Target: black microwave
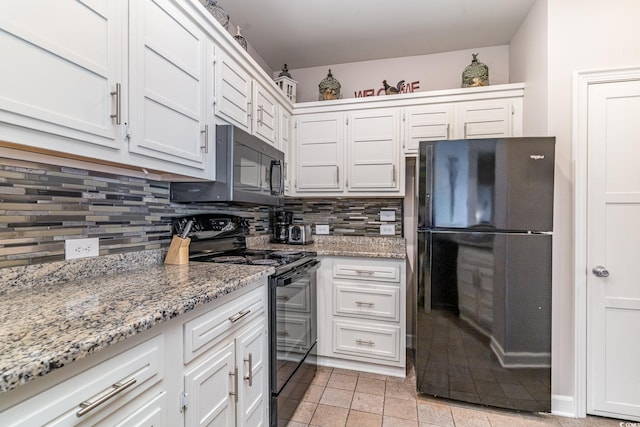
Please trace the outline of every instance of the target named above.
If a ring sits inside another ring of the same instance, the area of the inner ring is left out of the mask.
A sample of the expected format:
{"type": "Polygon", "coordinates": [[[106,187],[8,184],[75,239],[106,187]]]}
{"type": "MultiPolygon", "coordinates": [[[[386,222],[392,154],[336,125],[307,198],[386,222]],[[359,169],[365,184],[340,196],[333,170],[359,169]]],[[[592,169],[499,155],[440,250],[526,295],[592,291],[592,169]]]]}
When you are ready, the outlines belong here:
{"type": "Polygon", "coordinates": [[[184,182],[173,182],[170,186],[170,200],[174,202],[187,203],[197,203],[232,202],[277,206],[282,206],[284,202],[284,153],[253,135],[231,125],[216,125],[216,181],[184,182]]]}

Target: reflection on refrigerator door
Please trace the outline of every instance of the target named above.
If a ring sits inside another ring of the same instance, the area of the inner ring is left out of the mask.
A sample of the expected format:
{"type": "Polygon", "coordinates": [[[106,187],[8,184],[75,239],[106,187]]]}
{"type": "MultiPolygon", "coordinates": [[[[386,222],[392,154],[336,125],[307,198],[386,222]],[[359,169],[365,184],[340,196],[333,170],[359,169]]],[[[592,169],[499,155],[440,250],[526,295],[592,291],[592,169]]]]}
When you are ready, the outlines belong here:
{"type": "Polygon", "coordinates": [[[550,411],[551,305],[551,236],[546,234],[442,232],[419,232],[419,280],[417,300],[416,328],[417,338],[415,361],[418,391],[431,395],[492,406],[529,411],[550,411]]]}

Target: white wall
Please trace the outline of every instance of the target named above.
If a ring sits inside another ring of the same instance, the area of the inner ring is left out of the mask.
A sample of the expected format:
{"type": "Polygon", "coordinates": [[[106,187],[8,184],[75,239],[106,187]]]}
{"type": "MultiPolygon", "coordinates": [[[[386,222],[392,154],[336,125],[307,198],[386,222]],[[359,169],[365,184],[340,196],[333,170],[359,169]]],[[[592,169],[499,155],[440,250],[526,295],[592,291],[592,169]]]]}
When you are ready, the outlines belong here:
{"type": "Polygon", "coordinates": [[[526,19],[512,39],[509,50],[509,74],[511,82],[526,82],[524,93],[523,136],[547,136],[548,123],[546,114],[548,102],[548,34],[547,24],[548,20],[547,1],[537,1],[529,12],[526,19]]]}
{"type": "Polygon", "coordinates": [[[537,58],[541,47],[535,38],[540,37],[547,40],[547,72],[546,108],[543,95],[537,93],[530,100],[525,96],[525,111],[546,116],[538,119],[529,117],[527,124],[529,131],[542,132],[545,119],[547,123],[547,134],[556,136],[556,174],[554,220],[553,310],[552,375],[552,392],[554,396],[566,398],[564,408],[553,407],[566,412],[575,407],[576,391],[574,387],[573,368],[575,360],[573,329],[573,265],[574,251],[573,194],[572,105],[572,89],[574,72],[580,70],[617,68],[640,65],[640,49],[638,23],[640,19],[640,1],[634,0],[538,0],[523,24],[512,45],[512,73],[524,78],[528,86],[530,77],[532,86],[544,91],[544,83],[541,79],[541,70],[536,65],[529,69],[526,64],[532,65],[529,57],[514,53],[519,49],[531,48],[533,59],[537,58]],[[543,17],[546,8],[548,20],[545,24],[543,17]]]}
{"type": "Polygon", "coordinates": [[[366,89],[382,89],[382,81],[386,79],[389,84],[395,86],[398,81],[403,80],[408,82],[419,81],[421,91],[459,88],[461,84],[461,74],[465,67],[471,63],[473,53],[479,53],[478,60],[486,64],[489,68],[489,78],[491,84],[500,84],[509,83],[509,47],[505,45],[426,55],[330,65],[325,66],[290,70],[293,79],[298,82],[297,87],[297,102],[319,101],[318,85],[327,75],[329,67],[334,77],[341,83],[342,98],[351,98],[355,97],[354,93],[366,89]]]}

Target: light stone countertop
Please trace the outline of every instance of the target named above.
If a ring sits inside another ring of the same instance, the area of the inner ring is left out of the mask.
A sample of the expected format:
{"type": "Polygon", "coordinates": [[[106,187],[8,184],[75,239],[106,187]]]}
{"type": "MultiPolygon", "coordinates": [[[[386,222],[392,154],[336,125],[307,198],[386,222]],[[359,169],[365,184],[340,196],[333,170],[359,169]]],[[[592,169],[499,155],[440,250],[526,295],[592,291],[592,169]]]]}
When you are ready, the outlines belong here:
{"type": "Polygon", "coordinates": [[[203,263],[191,263],[184,265],[162,265],[163,253],[159,250],[131,254],[112,255],[91,259],[0,269],[0,392],[4,392],[61,367],[198,307],[274,273],[274,267],[203,263]]]}
{"type": "Polygon", "coordinates": [[[406,239],[397,237],[370,237],[348,236],[335,236],[313,235],[314,243],[306,245],[273,244],[269,242],[269,236],[260,236],[248,238],[247,244],[250,248],[259,249],[293,250],[308,251],[315,251],[320,256],[345,256],[364,257],[406,259],[406,239]]]}

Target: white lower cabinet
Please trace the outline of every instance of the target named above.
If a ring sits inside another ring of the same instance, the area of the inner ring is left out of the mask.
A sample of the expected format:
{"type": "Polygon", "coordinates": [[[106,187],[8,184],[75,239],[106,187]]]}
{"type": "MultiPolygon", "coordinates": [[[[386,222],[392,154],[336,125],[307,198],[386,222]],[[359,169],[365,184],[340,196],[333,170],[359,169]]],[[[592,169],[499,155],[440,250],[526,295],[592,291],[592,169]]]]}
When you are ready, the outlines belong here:
{"type": "Polygon", "coordinates": [[[184,376],[183,409],[185,426],[256,426],[265,425],[268,418],[268,351],[265,289],[259,288],[247,294],[240,299],[204,314],[184,324],[185,337],[184,356],[187,369],[184,376]]]}
{"type": "Polygon", "coordinates": [[[30,426],[41,425],[56,426],[110,424],[107,418],[113,419],[123,415],[123,410],[126,415],[142,412],[149,401],[161,396],[164,392],[161,388],[155,387],[150,396],[141,394],[162,381],[165,374],[165,340],[162,334],[142,343],[57,384],[50,388],[0,413],[0,424],[7,426],[30,426]]]}
{"type": "Polygon", "coordinates": [[[405,260],[356,257],[323,257],[318,276],[318,316],[326,320],[318,323],[318,353],[320,364],[334,367],[351,369],[398,376],[405,376],[406,360],[406,270],[405,260]]]}
{"type": "Polygon", "coordinates": [[[143,427],[206,426],[266,426],[268,418],[268,351],[266,309],[266,277],[251,285],[97,353],[92,356],[72,363],[60,370],[0,395],[0,426],[138,426],[143,427]]]}

